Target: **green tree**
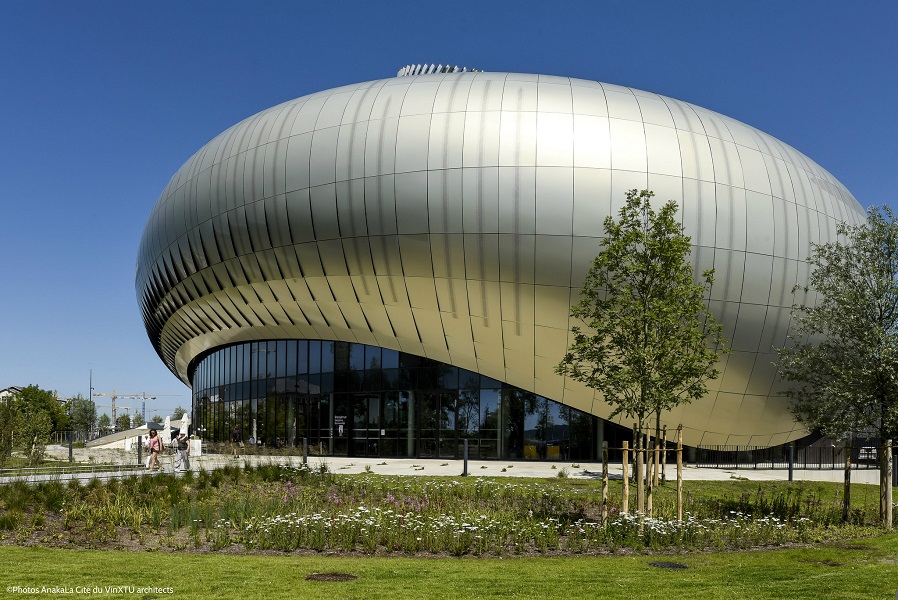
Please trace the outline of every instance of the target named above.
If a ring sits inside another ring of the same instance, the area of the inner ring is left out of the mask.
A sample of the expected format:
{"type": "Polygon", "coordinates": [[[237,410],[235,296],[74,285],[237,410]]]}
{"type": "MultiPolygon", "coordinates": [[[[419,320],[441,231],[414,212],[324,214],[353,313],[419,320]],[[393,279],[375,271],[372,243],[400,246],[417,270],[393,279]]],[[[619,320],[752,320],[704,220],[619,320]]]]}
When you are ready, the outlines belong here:
{"type": "MultiPolygon", "coordinates": [[[[851,437],[862,430],[875,432],[881,439],[895,439],[898,434],[898,226],[889,207],[870,207],[865,223],[857,225],[840,224],[837,229],[839,240],[815,246],[808,261],[812,269],[808,285],[794,290],[798,297],[792,309],[792,324],[787,345],[779,350],[779,373],[790,385],[784,392],[792,401],[793,415],[810,428],[835,437],[851,437]]],[[[886,452],[880,452],[881,488],[892,488],[886,477],[886,452]]],[[[881,505],[884,523],[888,512],[884,493],[881,505]]]]}
{"type": "Polygon", "coordinates": [[[13,447],[13,432],[16,425],[16,418],[17,414],[12,401],[0,401],[0,468],[4,467],[8,459],[11,455],[13,447]]]}
{"type": "Polygon", "coordinates": [[[48,414],[51,424],[51,430],[69,430],[69,421],[65,405],[59,401],[55,393],[51,391],[41,389],[36,385],[29,385],[14,396],[14,403],[19,411],[32,415],[42,411],[48,414]]]}
{"type": "Polygon", "coordinates": [[[97,416],[96,405],[92,400],[84,398],[80,394],[70,400],[70,423],[73,430],[82,432],[85,441],[89,440],[91,433],[97,428],[97,416]]]}
{"type": "Polygon", "coordinates": [[[174,410],[172,414],[172,419],[177,420],[181,419],[188,411],[182,407],[178,405],[174,410]]]}
{"type": "Polygon", "coordinates": [[[50,414],[46,411],[38,409],[39,410],[21,410],[17,412],[15,419],[15,435],[20,442],[31,466],[40,464],[44,457],[47,443],[49,443],[51,434],[54,429],[50,414]]]}
{"type": "Polygon", "coordinates": [[[127,430],[131,428],[131,418],[129,414],[120,414],[116,419],[116,431],[122,431],[127,430]]]}
{"type": "Polygon", "coordinates": [[[692,242],[675,219],[677,204],[670,200],[657,213],[651,206],[652,191],[634,189],[627,192],[627,200],[616,221],[610,216],[604,220],[604,239],[583,284],[579,301],[571,309],[571,315],[586,326],[572,326],[574,341],[556,369],[557,373],[574,379],[601,393],[605,401],[614,407],[612,416],[622,413],[636,421],[637,506],[641,515],[644,509],[643,452],[644,431],[649,418],[654,414],[657,433],[661,413],[703,396],[707,391],[707,382],[720,375],[715,366],[721,353],[727,351],[721,328],[707,308],[706,298],[713,281],[713,271],[705,271],[698,282],[688,259],[692,242]]]}
{"type": "Polygon", "coordinates": [[[111,420],[108,414],[104,413],[98,418],[97,423],[98,432],[102,435],[110,432],[111,426],[111,420]]]}

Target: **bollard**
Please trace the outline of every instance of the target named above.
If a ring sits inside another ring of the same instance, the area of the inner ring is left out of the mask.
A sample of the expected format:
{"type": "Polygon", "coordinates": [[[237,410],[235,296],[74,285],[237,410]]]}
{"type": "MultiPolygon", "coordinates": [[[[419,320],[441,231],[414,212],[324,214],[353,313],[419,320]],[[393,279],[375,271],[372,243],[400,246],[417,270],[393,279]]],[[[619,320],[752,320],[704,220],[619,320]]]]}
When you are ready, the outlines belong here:
{"type": "Polygon", "coordinates": [[[789,444],[788,461],[788,481],[794,481],[794,444],[789,444]]]}
{"type": "Polygon", "coordinates": [[[69,449],[69,461],[70,463],[74,462],[73,459],[73,432],[70,431],[68,437],[69,445],[68,443],[69,449]]]}
{"type": "Polygon", "coordinates": [[[468,454],[469,440],[465,438],[463,449],[463,472],[461,476],[465,477],[468,476],[468,454]]]}
{"type": "Polygon", "coordinates": [[[139,437],[138,436],[137,453],[137,460],[138,466],[142,466],[143,464],[142,453],[143,440],[139,437]]]}
{"type": "Polygon", "coordinates": [[[302,461],[303,465],[307,465],[308,449],[308,440],[304,436],[303,440],[303,444],[302,461]]]}

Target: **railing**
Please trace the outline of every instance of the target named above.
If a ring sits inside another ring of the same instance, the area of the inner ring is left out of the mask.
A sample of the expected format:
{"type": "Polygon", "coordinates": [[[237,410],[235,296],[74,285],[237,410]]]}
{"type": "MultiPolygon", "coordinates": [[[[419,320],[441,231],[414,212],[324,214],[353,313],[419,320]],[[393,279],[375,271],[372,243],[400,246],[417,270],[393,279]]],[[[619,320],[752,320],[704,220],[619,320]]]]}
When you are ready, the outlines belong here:
{"type": "Polygon", "coordinates": [[[34,482],[39,481],[51,481],[55,479],[92,479],[98,477],[104,478],[121,477],[126,477],[142,473],[144,469],[142,465],[132,464],[97,464],[93,465],[72,465],[68,466],[8,468],[0,469],[0,484],[16,481],[34,482]]]}
{"type": "MultiPolygon", "coordinates": [[[[825,470],[844,469],[845,461],[845,448],[841,446],[818,446],[794,447],[790,461],[790,446],[762,447],[712,446],[686,449],[685,453],[687,462],[697,467],[744,469],[787,469],[791,466],[795,469],[812,469],[825,470]]],[[[870,445],[851,448],[851,466],[856,469],[878,469],[878,448],[870,445]]]]}

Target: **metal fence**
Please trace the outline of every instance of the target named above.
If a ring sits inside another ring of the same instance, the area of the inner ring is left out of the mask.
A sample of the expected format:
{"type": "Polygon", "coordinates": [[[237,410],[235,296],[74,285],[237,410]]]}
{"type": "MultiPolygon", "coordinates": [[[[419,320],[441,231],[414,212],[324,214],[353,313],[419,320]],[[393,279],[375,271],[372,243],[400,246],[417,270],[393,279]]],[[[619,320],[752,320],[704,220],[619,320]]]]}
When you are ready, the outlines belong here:
{"type": "MultiPolygon", "coordinates": [[[[792,447],[787,446],[767,447],[715,446],[693,448],[687,448],[684,453],[688,462],[698,467],[744,469],[787,469],[791,466],[795,469],[814,469],[823,470],[844,469],[845,461],[845,446],[822,446],[792,447]]],[[[875,446],[860,446],[851,448],[851,464],[854,469],[878,469],[879,465],[878,459],[879,449],[875,446]]]]}

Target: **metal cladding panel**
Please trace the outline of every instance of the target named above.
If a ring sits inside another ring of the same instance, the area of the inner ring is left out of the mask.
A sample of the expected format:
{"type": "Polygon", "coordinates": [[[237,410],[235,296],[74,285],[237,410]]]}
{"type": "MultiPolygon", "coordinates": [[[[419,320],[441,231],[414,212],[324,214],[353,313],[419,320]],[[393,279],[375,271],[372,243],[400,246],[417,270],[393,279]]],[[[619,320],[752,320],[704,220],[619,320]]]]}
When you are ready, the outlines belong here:
{"type": "Polygon", "coordinates": [[[792,286],[806,283],[811,245],[831,240],[838,222],[861,223],[865,213],[847,189],[812,160],[775,138],[730,118],[682,101],[619,86],[567,78],[503,73],[439,73],[366,82],[317,93],[267,109],[223,132],[188,160],[165,187],[146,225],[138,256],[136,290],[149,337],[168,368],[188,384],[192,360],[209,349],[244,340],[310,337],[368,343],[434,358],[482,373],[604,418],[612,408],[581,385],[553,374],[569,340],[569,309],[598,246],[605,216],[617,216],[627,189],[647,187],[680,204],[680,217],[693,243],[692,263],[697,270],[717,269],[710,303],[735,351],[720,362],[723,374],[706,397],[665,417],[670,428],[683,422],[686,443],[778,443],[804,434],[789,413],[770,364],[772,348],[786,342],[792,286]]]}

